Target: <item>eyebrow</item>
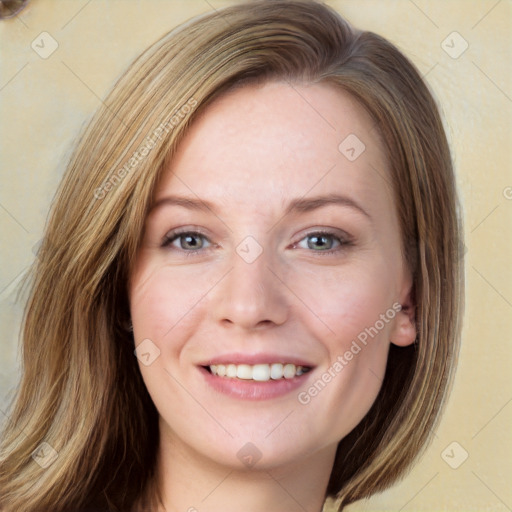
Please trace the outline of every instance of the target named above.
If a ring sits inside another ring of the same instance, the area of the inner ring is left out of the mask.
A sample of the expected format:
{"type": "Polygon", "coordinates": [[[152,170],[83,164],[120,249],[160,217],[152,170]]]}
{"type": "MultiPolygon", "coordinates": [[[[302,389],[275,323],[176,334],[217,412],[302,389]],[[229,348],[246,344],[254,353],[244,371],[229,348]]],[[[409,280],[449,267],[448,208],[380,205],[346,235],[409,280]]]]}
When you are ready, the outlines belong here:
{"type": "MultiPolygon", "coordinates": [[[[352,208],[365,216],[371,220],[371,217],[366,210],[351,198],[343,195],[335,194],[327,194],[329,195],[316,196],[309,198],[301,198],[293,199],[288,205],[284,213],[285,216],[292,213],[306,213],[328,205],[338,205],[352,208]]],[[[206,200],[190,198],[190,197],[171,195],[173,196],[167,196],[155,202],[151,208],[150,213],[158,208],[165,206],[180,206],[191,210],[202,211],[210,211],[217,215],[218,211],[214,204],[206,200]]]]}

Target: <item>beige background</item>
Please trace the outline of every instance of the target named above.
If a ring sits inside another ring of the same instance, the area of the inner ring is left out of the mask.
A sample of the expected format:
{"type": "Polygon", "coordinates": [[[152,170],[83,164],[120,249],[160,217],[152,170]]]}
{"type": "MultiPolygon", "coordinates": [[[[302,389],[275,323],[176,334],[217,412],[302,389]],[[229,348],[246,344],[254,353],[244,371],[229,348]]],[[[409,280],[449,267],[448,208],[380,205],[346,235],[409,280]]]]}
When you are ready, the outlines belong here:
{"type": "MultiPolygon", "coordinates": [[[[512,511],[512,390],[511,381],[512,279],[510,269],[512,250],[512,189],[511,142],[512,99],[511,76],[511,1],[341,0],[328,2],[359,27],[381,33],[408,54],[426,76],[442,106],[454,154],[459,188],[465,214],[467,295],[463,346],[454,391],[434,441],[405,480],[386,493],[350,507],[350,511],[512,511]],[[466,451],[470,456],[456,469],[451,468],[461,462],[466,451]]],[[[0,274],[0,421],[6,421],[5,409],[18,376],[18,333],[24,298],[16,299],[18,283],[34,259],[34,247],[41,238],[48,209],[78,130],[96,109],[116,78],[136,55],[178,23],[190,17],[232,3],[228,1],[208,0],[35,0],[16,18],[0,22],[0,145],[1,149],[0,194],[1,259],[0,274]],[[51,40],[41,32],[48,32],[58,45],[55,52],[43,59],[31,46],[33,41],[49,51],[51,40]]]]}

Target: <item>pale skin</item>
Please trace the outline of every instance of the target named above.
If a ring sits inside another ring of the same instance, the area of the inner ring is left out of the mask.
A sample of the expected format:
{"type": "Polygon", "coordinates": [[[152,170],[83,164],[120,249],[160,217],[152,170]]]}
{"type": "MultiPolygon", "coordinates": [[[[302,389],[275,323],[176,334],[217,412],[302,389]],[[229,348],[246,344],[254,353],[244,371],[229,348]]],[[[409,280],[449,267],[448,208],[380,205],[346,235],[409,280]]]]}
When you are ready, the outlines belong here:
{"type": "Polygon", "coordinates": [[[373,403],[381,387],[390,342],[403,347],[414,342],[416,332],[410,295],[412,278],[402,255],[400,232],[385,154],[372,119],[349,95],[327,84],[304,85],[273,82],[240,88],[217,99],[192,125],[155,192],[155,203],[174,195],[208,206],[201,209],[165,201],[148,215],[143,241],[130,282],[130,305],[136,345],[149,338],[161,353],[149,366],[139,363],[143,379],[159,413],[160,438],[158,474],[166,512],[192,510],[213,512],[231,510],[285,512],[321,511],[338,441],[359,423],[373,403]],[[245,400],[220,392],[208,384],[200,370],[202,363],[221,354],[251,354],[272,353],[299,357],[311,363],[312,370],[301,377],[300,386],[288,393],[264,400],[245,400]],[[298,394],[308,390],[350,347],[359,334],[389,311],[396,302],[404,306],[307,404],[299,403],[298,394]],[[367,148],[352,162],[338,148],[347,135],[355,134],[367,148]],[[311,204],[309,209],[286,211],[292,201],[333,196],[343,196],[343,201],[311,204]],[[245,446],[251,455],[262,457],[250,467],[238,452],[245,446]],[[259,247],[264,251],[250,264],[236,248],[254,253],[259,247]],[[179,237],[172,232],[178,228],[189,234],[179,237]]]}

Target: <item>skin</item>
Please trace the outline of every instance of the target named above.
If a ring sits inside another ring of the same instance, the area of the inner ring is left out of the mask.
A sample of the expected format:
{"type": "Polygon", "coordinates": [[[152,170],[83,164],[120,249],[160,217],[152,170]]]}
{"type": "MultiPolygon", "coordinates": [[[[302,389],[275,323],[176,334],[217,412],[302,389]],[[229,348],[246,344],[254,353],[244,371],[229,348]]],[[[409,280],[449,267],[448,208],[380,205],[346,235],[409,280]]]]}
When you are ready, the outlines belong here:
{"type": "Polygon", "coordinates": [[[158,473],[166,510],[217,510],[276,511],[321,511],[337,443],[360,422],[376,398],[382,382],[390,343],[403,346],[413,343],[416,335],[410,299],[411,277],[402,257],[400,232],[385,154],[371,117],[346,93],[325,84],[297,85],[275,82],[233,90],[215,101],[193,123],[155,192],[155,203],[170,195],[211,202],[216,212],[168,204],[153,209],[147,217],[143,240],[130,282],[130,305],[136,346],[147,338],[161,353],[149,366],[139,363],[143,379],[160,415],[160,441],[158,473]],[[200,363],[219,354],[276,352],[303,357],[314,365],[299,389],[271,400],[249,401],[227,396],[208,386],[197,368],[200,363]],[[307,405],[299,402],[297,396],[325,374],[339,356],[343,356],[364,329],[373,325],[397,303],[404,306],[343,368],[307,405]],[[367,212],[346,204],[328,204],[309,211],[284,213],[291,200],[339,193],[367,212]],[[352,162],[337,147],[350,134],[356,134],[367,149],[352,162]],[[249,235],[264,251],[250,264],[235,249],[249,235]],[[236,454],[248,441],[258,448],[262,458],[250,468],[236,454]],[[171,237],[176,228],[203,233],[192,238],[194,254],[186,239],[171,237]],[[319,240],[313,234],[328,229],[335,234],[319,240]],[[173,242],[161,246],[167,234],[173,242]]]}

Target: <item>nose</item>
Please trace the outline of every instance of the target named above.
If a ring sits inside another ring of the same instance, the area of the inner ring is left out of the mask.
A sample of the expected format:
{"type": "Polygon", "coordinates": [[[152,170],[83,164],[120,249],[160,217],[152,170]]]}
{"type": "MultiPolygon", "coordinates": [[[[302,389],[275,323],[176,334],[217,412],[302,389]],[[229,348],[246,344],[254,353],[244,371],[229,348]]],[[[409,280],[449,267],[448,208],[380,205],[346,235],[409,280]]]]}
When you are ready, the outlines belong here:
{"type": "Polygon", "coordinates": [[[289,309],[286,288],[282,281],[277,277],[275,267],[272,263],[273,258],[265,251],[254,261],[248,262],[234,250],[231,260],[231,269],[214,290],[214,294],[210,298],[212,306],[211,311],[214,316],[214,320],[221,323],[226,327],[238,327],[247,330],[257,330],[268,327],[283,324],[286,320],[289,309]]]}

